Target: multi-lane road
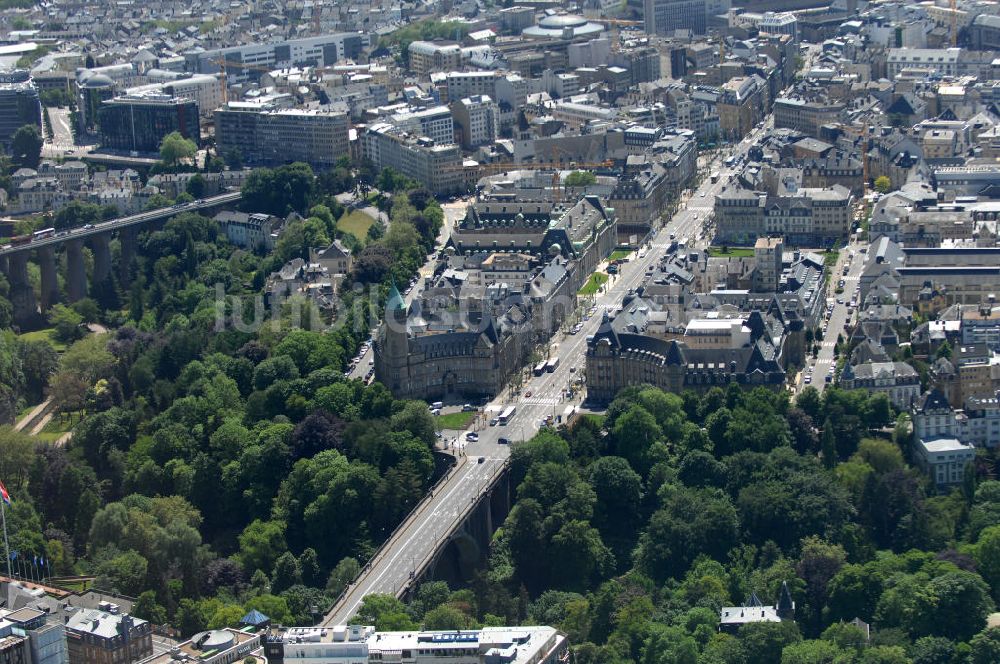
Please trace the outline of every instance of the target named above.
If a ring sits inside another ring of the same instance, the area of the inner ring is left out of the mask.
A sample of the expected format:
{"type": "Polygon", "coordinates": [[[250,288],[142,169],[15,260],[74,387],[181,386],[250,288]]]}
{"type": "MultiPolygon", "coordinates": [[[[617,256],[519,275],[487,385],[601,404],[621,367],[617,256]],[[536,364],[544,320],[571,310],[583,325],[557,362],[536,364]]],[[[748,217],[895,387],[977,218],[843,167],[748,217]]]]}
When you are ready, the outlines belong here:
{"type": "MultiPolygon", "coordinates": [[[[323,625],[345,624],[357,611],[366,595],[374,593],[399,594],[458,526],[470,508],[503,470],[510,453],[510,445],[498,442],[502,437],[516,442],[530,438],[537,432],[546,416],[560,414],[571,401],[564,398],[564,391],[584,366],[587,336],[594,334],[599,326],[604,311],[617,311],[626,293],[639,286],[647,270],[663,258],[669,247],[671,233],[678,238],[688,237],[698,248],[705,248],[708,239],[698,239],[703,225],[711,215],[714,199],[730,175],[721,165],[724,156],[744,153],[765,129],[762,125],[752,134],[751,139],[734,146],[701,169],[703,180],[679,211],[653,237],[648,248],[635,254],[634,258],[621,266],[620,272],[595,299],[596,314],[586,321],[582,330],[576,335],[557,334],[551,341],[553,355],[561,359],[554,372],[530,378],[511,401],[507,391],[485,406],[488,413],[498,413],[511,404],[516,406],[515,415],[506,426],[489,426],[478,431],[478,440],[467,441],[461,436],[456,466],[404,521],[324,619],[323,625]],[[707,174],[720,170],[720,179],[713,184],[707,174]]],[[[367,372],[367,356],[363,356],[358,370],[367,372]]]]}

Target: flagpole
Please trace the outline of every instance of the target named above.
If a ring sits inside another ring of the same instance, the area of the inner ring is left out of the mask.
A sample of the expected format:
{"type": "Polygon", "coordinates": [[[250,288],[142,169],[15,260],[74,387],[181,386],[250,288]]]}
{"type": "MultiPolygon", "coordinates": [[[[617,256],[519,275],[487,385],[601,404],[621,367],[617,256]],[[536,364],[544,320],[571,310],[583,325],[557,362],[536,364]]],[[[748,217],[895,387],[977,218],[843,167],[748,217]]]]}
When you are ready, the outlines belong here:
{"type": "Polygon", "coordinates": [[[2,520],[4,542],[6,559],[7,563],[8,576],[13,580],[12,568],[9,545],[5,514],[5,501],[0,498],[0,520],[2,520]]]}

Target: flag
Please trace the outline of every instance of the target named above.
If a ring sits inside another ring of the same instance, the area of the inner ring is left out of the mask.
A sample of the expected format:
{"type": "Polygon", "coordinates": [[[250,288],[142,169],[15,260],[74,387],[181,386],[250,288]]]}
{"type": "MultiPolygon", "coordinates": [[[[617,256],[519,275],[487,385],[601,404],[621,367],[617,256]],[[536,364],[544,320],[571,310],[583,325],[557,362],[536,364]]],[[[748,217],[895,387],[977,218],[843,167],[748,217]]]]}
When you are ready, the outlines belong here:
{"type": "Polygon", "coordinates": [[[5,504],[10,505],[11,503],[11,499],[9,494],[2,482],[0,482],[0,498],[5,504]]]}
{"type": "Polygon", "coordinates": [[[11,552],[10,555],[11,560],[16,560],[18,554],[19,553],[15,550],[11,552]]]}

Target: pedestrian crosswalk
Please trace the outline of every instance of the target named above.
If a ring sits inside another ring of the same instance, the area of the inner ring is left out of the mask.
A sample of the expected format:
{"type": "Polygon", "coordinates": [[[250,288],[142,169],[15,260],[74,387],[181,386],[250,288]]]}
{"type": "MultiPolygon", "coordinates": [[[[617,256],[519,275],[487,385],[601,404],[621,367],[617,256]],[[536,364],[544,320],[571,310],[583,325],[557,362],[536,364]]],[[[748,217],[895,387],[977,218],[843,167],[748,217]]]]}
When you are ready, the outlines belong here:
{"type": "Polygon", "coordinates": [[[522,400],[522,403],[528,405],[539,405],[552,406],[560,403],[560,399],[556,397],[530,397],[522,400]]]}

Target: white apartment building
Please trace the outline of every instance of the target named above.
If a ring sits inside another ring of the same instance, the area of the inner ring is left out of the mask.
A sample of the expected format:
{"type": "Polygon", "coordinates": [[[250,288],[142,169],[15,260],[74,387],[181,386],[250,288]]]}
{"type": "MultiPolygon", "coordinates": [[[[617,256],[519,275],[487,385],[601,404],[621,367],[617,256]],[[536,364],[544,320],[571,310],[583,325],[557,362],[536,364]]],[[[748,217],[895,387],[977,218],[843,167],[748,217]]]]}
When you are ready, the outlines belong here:
{"type": "Polygon", "coordinates": [[[455,130],[451,110],[446,106],[441,105],[419,110],[409,110],[391,115],[391,122],[402,130],[415,134],[425,136],[440,144],[455,143],[455,130]]]}
{"type": "Polygon", "coordinates": [[[312,109],[283,109],[246,102],[230,102],[226,107],[218,109],[215,114],[216,140],[220,155],[232,150],[240,154],[245,163],[259,165],[278,165],[300,160],[317,168],[331,166],[349,152],[349,122],[346,112],[312,109]]]}
{"type": "Polygon", "coordinates": [[[461,134],[461,143],[464,148],[470,150],[475,147],[492,143],[497,137],[500,125],[500,115],[498,106],[488,95],[477,95],[470,97],[466,97],[453,103],[451,107],[458,130],[461,134]]]}
{"type": "Polygon", "coordinates": [[[937,49],[893,48],[888,51],[886,62],[888,78],[893,79],[897,77],[905,70],[916,70],[939,74],[945,76],[957,76],[959,72],[959,60],[962,49],[958,48],[937,49]]]}
{"type": "Polygon", "coordinates": [[[232,244],[245,249],[256,250],[272,250],[277,237],[277,229],[280,224],[280,219],[261,213],[246,213],[234,211],[224,211],[217,214],[213,219],[232,244]]]}
{"type": "Polygon", "coordinates": [[[448,43],[444,44],[425,41],[414,41],[409,45],[408,50],[410,61],[410,70],[419,76],[428,74],[437,71],[448,71],[460,68],[464,58],[463,50],[457,43],[448,43]]]}
{"type": "Polygon", "coordinates": [[[956,411],[952,409],[943,393],[936,389],[931,391],[911,409],[914,432],[914,450],[919,463],[939,487],[962,483],[966,465],[975,459],[975,447],[995,447],[1000,441],[1000,400],[995,397],[971,398],[967,401],[967,411],[956,411]]]}
{"type": "Polygon", "coordinates": [[[370,126],[360,137],[362,157],[372,160],[378,170],[389,167],[416,181],[420,182],[435,194],[447,194],[464,190],[466,186],[460,148],[452,142],[444,145],[437,144],[429,138],[411,134],[389,123],[379,123],[370,126]]]}
{"type": "Polygon", "coordinates": [[[220,72],[222,62],[227,63],[227,79],[230,84],[254,80],[259,77],[260,69],[276,69],[307,65],[318,67],[326,67],[344,59],[357,59],[369,43],[370,35],[360,33],[338,33],[270,43],[255,43],[185,55],[189,69],[205,75],[220,72]],[[242,68],[244,64],[254,68],[242,68]]]}
{"type": "Polygon", "coordinates": [[[501,77],[500,73],[495,71],[473,71],[471,72],[450,72],[445,75],[445,84],[447,92],[447,97],[449,102],[477,95],[487,95],[495,98],[497,83],[501,77]]]}
{"type": "Polygon", "coordinates": [[[929,440],[920,439],[916,441],[917,462],[927,472],[938,487],[955,486],[963,481],[966,466],[975,459],[975,451],[973,447],[964,444],[955,438],[937,438],[929,440]]]}
{"type": "Polygon", "coordinates": [[[615,119],[617,115],[616,109],[574,102],[558,101],[552,106],[552,116],[556,119],[578,124],[585,124],[593,120],[600,120],[609,121],[615,119]]]}

